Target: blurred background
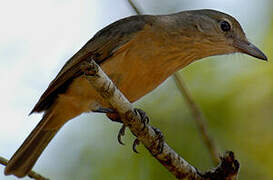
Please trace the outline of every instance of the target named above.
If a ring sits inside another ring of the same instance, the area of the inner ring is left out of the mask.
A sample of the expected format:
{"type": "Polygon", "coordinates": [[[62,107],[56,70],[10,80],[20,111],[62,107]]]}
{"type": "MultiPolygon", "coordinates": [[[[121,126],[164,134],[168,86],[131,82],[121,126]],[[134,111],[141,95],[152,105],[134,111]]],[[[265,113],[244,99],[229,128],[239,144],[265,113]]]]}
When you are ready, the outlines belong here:
{"type": "MultiPolygon", "coordinates": [[[[273,4],[272,0],[251,1],[247,0],[197,0],[193,1],[179,0],[166,1],[162,0],[136,0],[136,4],[145,14],[160,14],[177,12],[183,10],[207,8],[219,10],[232,15],[238,19],[251,42],[258,46],[268,56],[269,62],[263,62],[248,56],[239,54],[224,56],[217,56],[196,62],[180,71],[196,102],[201,108],[208,120],[208,130],[222,153],[228,150],[234,151],[241,164],[239,179],[243,180],[252,179],[261,179],[266,180],[273,179],[273,72],[273,4]]],[[[24,1],[12,0],[2,2],[0,8],[0,20],[1,24],[0,33],[0,107],[1,111],[0,140],[0,155],[9,159],[42,117],[40,113],[28,117],[28,114],[50,82],[56,75],[65,62],[75,53],[99,30],[105,26],[121,18],[135,14],[126,0],[84,0],[80,1],[72,0],[24,1]]],[[[116,138],[120,125],[109,121],[104,115],[96,114],[84,114],[66,124],[50,144],[33,169],[48,178],[61,180],[88,179],[134,180],[145,179],[174,179],[172,175],[155,160],[149,154],[142,146],[138,147],[140,154],[132,153],[131,146],[134,138],[128,130],[124,140],[125,146],[119,145],[116,138]]],[[[190,163],[203,171],[214,167],[207,149],[202,142],[195,124],[187,105],[176,87],[171,77],[157,89],[137,102],[135,106],[144,109],[151,119],[151,124],[159,128],[164,133],[167,143],[190,163]]],[[[0,165],[0,179],[6,180],[15,179],[15,177],[5,177],[3,173],[4,167],[0,165]]]]}

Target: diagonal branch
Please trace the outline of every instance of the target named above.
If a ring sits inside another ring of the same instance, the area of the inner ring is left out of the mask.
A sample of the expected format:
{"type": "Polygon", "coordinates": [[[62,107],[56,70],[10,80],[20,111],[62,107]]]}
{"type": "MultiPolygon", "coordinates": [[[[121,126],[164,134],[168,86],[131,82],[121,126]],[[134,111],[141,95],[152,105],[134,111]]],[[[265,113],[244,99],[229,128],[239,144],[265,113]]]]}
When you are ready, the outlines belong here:
{"type": "Polygon", "coordinates": [[[83,62],[82,66],[82,70],[86,77],[90,83],[104,99],[108,101],[119,114],[123,122],[146,148],[151,154],[155,158],[173,174],[176,178],[180,179],[203,180],[207,180],[209,179],[214,180],[218,179],[227,180],[235,180],[239,169],[239,164],[237,160],[236,161],[232,152],[227,153],[222,159],[222,163],[215,169],[207,173],[203,174],[199,173],[197,169],[191,165],[181,157],[164,141],[162,133],[156,128],[144,123],[141,119],[140,115],[135,113],[134,109],[132,105],[126,98],[116,87],[113,83],[95,62],[91,58],[83,62]]]}
{"type": "MultiPolygon", "coordinates": [[[[192,112],[192,114],[197,125],[198,130],[200,135],[208,149],[212,159],[215,165],[219,163],[219,153],[215,144],[212,137],[210,137],[208,133],[206,124],[207,120],[198,106],[194,101],[190,93],[187,89],[181,75],[178,72],[174,73],[173,78],[175,81],[177,87],[182,95],[185,99],[188,105],[192,112]]],[[[135,13],[139,15],[142,14],[139,8],[137,8],[135,4],[131,1],[133,0],[128,0],[129,3],[132,8],[135,12],[135,13]]]]}
{"type": "MultiPolygon", "coordinates": [[[[28,174],[29,177],[36,180],[48,180],[50,179],[46,178],[39,174],[34,171],[30,171],[28,174]]],[[[8,161],[8,160],[3,157],[0,156],[0,164],[4,165],[5,167],[7,165],[8,161]]]]}
{"type": "Polygon", "coordinates": [[[208,134],[206,123],[206,120],[197,104],[194,101],[190,93],[186,87],[180,74],[179,73],[175,73],[173,76],[175,82],[177,87],[181,93],[182,97],[183,95],[186,102],[190,108],[193,116],[198,128],[200,135],[208,149],[212,159],[215,164],[218,164],[219,162],[219,154],[215,144],[212,137],[208,134]]]}
{"type": "Polygon", "coordinates": [[[133,0],[128,0],[129,3],[135,12],[135,13],[139,15],[142,14],[139,9],[140,8],[135,7],[137,6],[131,1],[133,0]]]}

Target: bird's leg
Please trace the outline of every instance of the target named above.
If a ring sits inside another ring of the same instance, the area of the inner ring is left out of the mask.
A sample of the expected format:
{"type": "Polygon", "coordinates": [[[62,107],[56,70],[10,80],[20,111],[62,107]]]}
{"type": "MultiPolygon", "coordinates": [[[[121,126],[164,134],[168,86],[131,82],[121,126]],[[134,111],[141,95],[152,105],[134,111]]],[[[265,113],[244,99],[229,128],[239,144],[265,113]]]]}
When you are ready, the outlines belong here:
{"type": "Polygon", "coordinates": [[[113,109],[109,108],[99,107],[98,109],[94,110],[92,110],[92,112],[101,113],[106,113],[107,117],[112,121],[115,122],[123,123],[120,118],[119,114],[114,111],[113,109]]]}
{"type": "MultiPolygon", "coordinates": [[[[94,110],[92,110],[92,112],[103,113],[112,113],[116,112],[112,109],[111,108],[99,107],[98,109],[94,110]]],[[[111,120],[112,120],[112,119],[111,118],[111,120]]]]}
{"type": "Polygon", "coordinates": [[[120,117],[120,115],[116,112],[107,112],[106,115],[111,121],[116,122],[123,123],[123,122],[120,117]]]}

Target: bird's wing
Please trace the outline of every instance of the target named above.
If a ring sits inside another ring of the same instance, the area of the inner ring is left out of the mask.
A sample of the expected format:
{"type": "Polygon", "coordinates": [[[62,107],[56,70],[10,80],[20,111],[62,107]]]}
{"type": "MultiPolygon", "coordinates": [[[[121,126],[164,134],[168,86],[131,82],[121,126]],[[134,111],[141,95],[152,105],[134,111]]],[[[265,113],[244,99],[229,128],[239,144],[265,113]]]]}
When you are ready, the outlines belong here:
{"type": "Polygon", "coordinates": [[[130,41],[134,35],[141,31],[144,27],[148,20],[153,19],[149,16],[132,16],[120,20],[107,26],[100,31],[90,40],[72,57],[68,60],[56,77],[49,85],[45,92],[42,95],[30,114],[34,112],[41,112],[48,109],[52,104],[56,98],[59,93],[63,93],[67,88],[74,78],[80,75],[80,64],[88,57],[93,56],[95,61],[99,64],[107,60],[108,56],[109,57],[123,45],[130,41]]]}

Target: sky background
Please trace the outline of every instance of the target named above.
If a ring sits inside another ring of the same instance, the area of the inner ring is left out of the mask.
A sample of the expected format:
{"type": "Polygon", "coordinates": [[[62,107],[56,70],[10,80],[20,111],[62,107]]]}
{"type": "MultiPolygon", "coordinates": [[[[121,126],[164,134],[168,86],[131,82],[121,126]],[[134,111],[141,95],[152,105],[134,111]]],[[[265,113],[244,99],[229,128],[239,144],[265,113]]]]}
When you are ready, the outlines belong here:
{"type": "MultiPolygon", "coordinates": [[[[102,0],[98,1],[94,0],[84,0],[80,1],[72,0],[53,0],[41,1],[29,0],[23,1],[17,0],[1,1],[0,12],[0,100],[1,118],[0,133],[0,155],[9,159],[38,122],[41,118],[41,114],[35,114],[28,117],[28,114],[50,82],[56,75],[65,62],[75,53],[99,30],[109,24],[121,18],[135,14],[125,0],[102,0]]],[[[247,35],[252,42],[263,49],[262,43],[268,27],[271,23],[268,19],[269,15],[272,10],[272,4],[270,0],[262,0],[258,1],[250,0],[196,0],[189,3],[181,1],[181,5],[178,1],[160,1],[160,4],[155,0],[140,0],[136,3],[143,9],[146,14],[161,14],[174,12],[182,10],[207,8],[216,9],[231,14],[237,18],[245,30],[247,35]]],[[[37,171],[46,174],[51,171],[50,177],[60,177],[61,171],[73,166],[71,163],[61,164],[58,160],[68,157],[77,159],[80,149],[85,145],[87,141],[109,141],[115,139],[116,134],[110,134],[109,140],[105,140],[100,139],[101,133],[105,126],[109,126],[108,121],[101,115],[88,114],[77,118],[82,120],[74,120],[68,123],[60,132],[41,157],[35,167],[37,171]],[[64,156],[62,152],[64,151],[61,147],[70,144],[70,139],[75,139],[76,145],[70,146],[65,150],[68,155],[64,156]],[[98,117],[104,122],[97,122],[98,117]],[[57,166],[59,170],[54,171],[57,166]]],[[[0,179],[7,180],[15,178],[3,176],[3,165],[0,168],[0,179]]],[[[245,58],[245,55],[236,55],[229,58],[239,60],[245,58]]],[[[244,66],[246,61],[242,60],[241,62],[236,62],[236,66],[244,66]]],[[[150,104],[145,98],[136,104],[150,104]]],[[[224,63],[224,66],[233,66],[231,64],[224,63]]],[[[226,58],[222,56],[217,58],[226,58]]]]}

